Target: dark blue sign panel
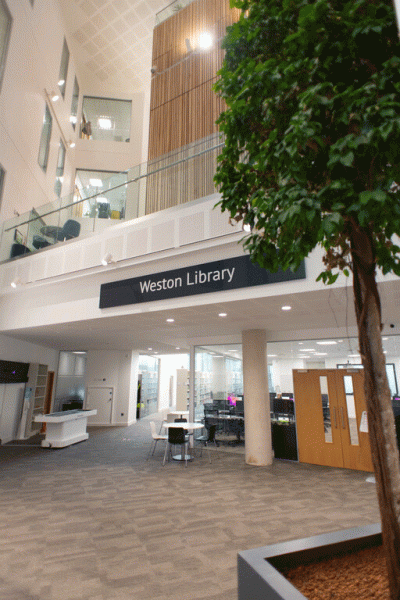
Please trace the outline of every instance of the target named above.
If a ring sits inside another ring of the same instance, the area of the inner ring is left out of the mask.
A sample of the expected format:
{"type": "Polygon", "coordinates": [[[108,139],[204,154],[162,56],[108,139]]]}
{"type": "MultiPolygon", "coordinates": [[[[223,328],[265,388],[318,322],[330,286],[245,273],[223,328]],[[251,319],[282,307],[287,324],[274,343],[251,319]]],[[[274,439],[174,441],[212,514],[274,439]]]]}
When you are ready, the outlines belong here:
{"type": "Polygon", "coordinates": [[[304,262],[296,272],[279,270],[274,274],[252,263],[247,255],[203,264],[140,277],[122,280],[101,285],[100,296],[100,308],[105,308],[174,298],[229,290],[294,280],[305,278],[305,269],[304,262]]]}

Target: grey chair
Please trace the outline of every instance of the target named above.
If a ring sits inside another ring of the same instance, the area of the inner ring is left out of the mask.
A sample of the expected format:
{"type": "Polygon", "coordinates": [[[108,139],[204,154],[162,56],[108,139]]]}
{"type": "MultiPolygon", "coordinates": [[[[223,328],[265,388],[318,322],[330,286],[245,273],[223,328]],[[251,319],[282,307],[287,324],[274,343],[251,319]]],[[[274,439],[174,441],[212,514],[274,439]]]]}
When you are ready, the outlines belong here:
{"type": "Polygon", "coordinates": [[[60,231],[58,232],[57,237],[57,241],[62,241],[74,238],[79,236],[81,227],[80,223],[72,219],[68,219],[64,224],[60,231]]]}
{"type": "Polygon", "coordinates": [[[209,444],[214,444],[218,448],[218,443],[215,438],[216,434],[216,430],[217,426],[215,424],[209,426],[207,430],[207,435],[200,436],[194,439],[195,443],[199,443],[201,450],[200,456],[202,456],[202,450],[203,446],[207,448],[208,457],[211,464],[211,458],[208,447],[209,444]]]}

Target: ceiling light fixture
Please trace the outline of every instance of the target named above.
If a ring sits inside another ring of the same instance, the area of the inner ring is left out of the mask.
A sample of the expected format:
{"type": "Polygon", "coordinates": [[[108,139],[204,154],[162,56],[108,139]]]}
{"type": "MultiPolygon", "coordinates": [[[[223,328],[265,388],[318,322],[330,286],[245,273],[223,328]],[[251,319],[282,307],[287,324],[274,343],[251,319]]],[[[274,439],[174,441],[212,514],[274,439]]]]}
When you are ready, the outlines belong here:
{"type": "Polygon", "coordinates": [[[198,45],[199,49],[204,50],[206,50],[212,47],[213,43],[213,38],[210,33],[206,32],[204,32],[200,34],[198,41],[198,45]]]}
{"type": "Polygon", "coordinates": [[[101,261],[101,264],[105,266],[116,262],[113,258],[112,254],[107,252],[101,261]]]}
{"type": "Polygon", "coordinates": [[[65,84],[65,80],[64,79],[61,79],[58,81],[58,85],[61,86],[65,84]]]}
{"type": "Polygon", "coordinates": [[[280,308],[284,311],[287,311],[291,310],[292,307],[288,305],[284,306],[283,306],[280,308]]]}
{"type": "Polygon", "coordinates": [[[20,278],[18,277],[17,277],[10,283],[11,287],[15,289],[19,286],[22,285],[22,282],[20,278]]]}
{"type": "Polygon", "coordinates": [[[76,144],[75,142],[70,140],[68,143],[69,148],[73,148],[77,145],[76,144]]]}
{"type": "Polygon", "coordinates": [[[54,103],[55,102],[59,99],[59,95],[55,92],[50,93],[51,99],[54,103]]]}
{"type": "Polygon", "coordinates": [[[167,320],[166,318],[166,322],[171,323],[175,321],[176,320],[172,318],[168,318],[167,320]]]}
{"type": "Polygon", "coordinates": [[[226,317],[227,315],[227,313],[219,313],[218,316],[221,317],[226,317]]]}
{"type": "Polygon", "coordinates": [[[90,178],[89,181],[90,186],[97,187],[102,187],[103,185],[103,183],[101,179],[94,178],[90,178]]]}
{"type": "Polygon", "coordinates": [[[321,345],[335,345],[338,343],[335,341],[331,340],[328,340],[324,341],[317,341],[316,344],[321,345]]]}
{"type": "Polygon", "coordinates": [[[112,122],[110,118],[98,118],[98,125],[100,129],[107,130],[111,130],[112,128],[112,122]]]}

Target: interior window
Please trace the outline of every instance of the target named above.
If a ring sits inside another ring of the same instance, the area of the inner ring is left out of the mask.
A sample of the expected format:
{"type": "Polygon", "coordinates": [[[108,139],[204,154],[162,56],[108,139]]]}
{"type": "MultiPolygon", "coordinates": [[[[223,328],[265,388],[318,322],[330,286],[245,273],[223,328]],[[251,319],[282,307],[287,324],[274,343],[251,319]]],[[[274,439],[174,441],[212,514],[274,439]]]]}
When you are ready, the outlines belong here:
{"type": "Polygon", "coordinates": [[[49,109],[46,103],[45,113],[43,123],[41,136],[40,140],[38,162],[42,169],[46,171],[47,167],[51,134],[52,126],[52,117],[49,109]]]}
{"type": "Polygon", "coordinates": [[[74,130],[75,130],[76,125],[77,121],[78,110],[79,96],[79,85],[76,77],[75,77],[71,104],[70,119],[70,121],[74,130]]]}
{"type": "Polygon", "coordinates": [[[54,190],[57,197],[61,197],[62,184],[64,171],[65,159],[66,150],[64,144],[60,138],[59,147],[57,164],[56,173],[56,177],[55,186],[54,190]]]}
{"type": "Polygon", "coordinates": [[[11,29],[12,19],[11,15],[5,2],[5,0],[0,0],[0,89],[5,69],[6,58],[11,29]]]}
{"type": "Polygon", "coordinates": [[[81,137],[85,139],[126,142],[130,142],[131,110],[131,101],[106,98],[84,96],[82,108],[81,137]]]}
{"type": "Polygon", "coordinates": [[[65,97],[65,93],[67,76],[68,71],[69,59],[69,55],[70,55],[68,47],[65,38],[64,39],[61,60],[60,68],[58,85],[63,98],[65,97]]]}

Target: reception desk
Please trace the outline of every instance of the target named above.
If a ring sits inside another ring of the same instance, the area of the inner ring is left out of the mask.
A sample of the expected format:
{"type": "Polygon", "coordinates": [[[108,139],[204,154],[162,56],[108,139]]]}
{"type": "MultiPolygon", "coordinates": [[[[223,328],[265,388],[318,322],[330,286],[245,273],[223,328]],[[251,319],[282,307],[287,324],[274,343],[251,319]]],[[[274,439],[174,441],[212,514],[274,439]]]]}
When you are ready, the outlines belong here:
{"type": "Polygon", "coordinates": [[[45,439],[40,443],[44,447],[62,448],[79,442],[88,439],[89,436],[86,430],[87,426],[87,418],[93,415],[97,414],[97,410],[86,410],[77,409],[73,410],[52,413],[45,415],[37,415],[34,421],[46,423],[46,434],[45,439]]]}

